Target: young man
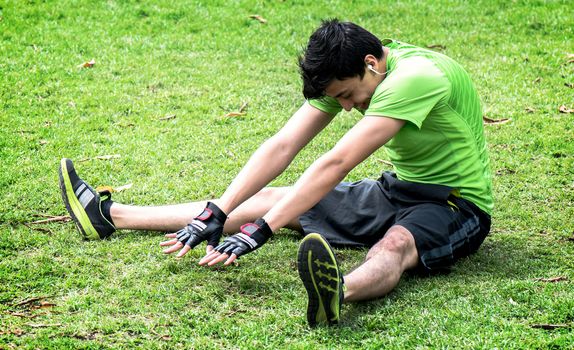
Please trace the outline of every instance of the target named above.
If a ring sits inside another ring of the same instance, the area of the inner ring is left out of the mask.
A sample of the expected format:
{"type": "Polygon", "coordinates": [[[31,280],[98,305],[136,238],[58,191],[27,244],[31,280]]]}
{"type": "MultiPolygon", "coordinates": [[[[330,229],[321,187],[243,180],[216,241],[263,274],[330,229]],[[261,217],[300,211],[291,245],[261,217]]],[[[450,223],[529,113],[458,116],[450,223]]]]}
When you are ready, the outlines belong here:
{"type": "Polygon", "coordinates": [[[109,193],[99,194],[78,177],[70,160],[63,159],[60,168],[60,183],[65,204],[80,231],[88,238],[105,238],[117,229],[140,229],[178,232],[166,236],[173,239],[161,243],[165,253],[177,253],[178,258],[203,241],[207,241],[207,254],[200,260],[199,265],[230,264],[240,256],[259,248],[282,226],[306,233],[298,252],[298,270],[309,297],[307,318],[310,325],[337,323],[339,318],[341,303],[380,297],[393,290],[405,270],[416,270],[427,273],[448,268],[458,259],[476,251],[489,232],[491,211],[493,207],[488,156],[482,128],[482,115],[478,96],[467,73],[453,60],[441,54],[392,40],[379,41],[373,34],[354,24],[330,20],[324,22],[312,35],[299,63],[303,82],[303,93],[307,100],[280,131],[261,145],[221,197],[216,200],[161,207],[126,206],[111,201],[109,193]],[[267,184],[283,172],[299,151],[343,109],[350,111],[354,107],[365,115],[331,150],[318,158],[291,188],[264,188],[267,184]],[[353,183],[340,183],[350,171],[384,144],[395,169],[394,173],[386,172],[377,180],[365,180],[353,183]],[[363,264],[343,278],[330,245],[370,247],[363,264]],[[240,231],[220,243],[220,235],[240,231]]]}

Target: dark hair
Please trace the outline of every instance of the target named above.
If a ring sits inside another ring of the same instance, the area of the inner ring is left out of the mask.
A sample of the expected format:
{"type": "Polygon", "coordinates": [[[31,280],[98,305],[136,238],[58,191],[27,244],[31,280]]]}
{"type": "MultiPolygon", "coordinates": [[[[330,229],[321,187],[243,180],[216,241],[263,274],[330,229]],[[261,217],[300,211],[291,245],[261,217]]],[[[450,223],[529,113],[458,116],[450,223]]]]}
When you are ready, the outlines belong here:
{"type": "Polygon", "coordinates": [[[371,54],[380,60],[383,56],[382,43],[376,36],[363,28],[351,22],[341,22],[336,19],[323,20],[320,27],[311,35],[307,47],[299,58],[299,67],[301,76],[303,80],[303,94],[307,99],[323,97],[327,86],[334,78],[341,80],[358,76],[363,79],[365,64],[364,59],[366,55],[371,54]]]}

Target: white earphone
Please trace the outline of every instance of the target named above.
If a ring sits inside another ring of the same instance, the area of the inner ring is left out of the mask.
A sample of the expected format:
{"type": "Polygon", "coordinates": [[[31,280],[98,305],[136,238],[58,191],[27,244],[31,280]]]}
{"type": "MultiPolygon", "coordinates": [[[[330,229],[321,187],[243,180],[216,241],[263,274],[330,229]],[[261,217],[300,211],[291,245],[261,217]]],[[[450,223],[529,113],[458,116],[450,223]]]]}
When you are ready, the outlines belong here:
{"type": "Polygon", "coordinates": [[[367,68],[371,71],[378,75],[382,76],[386,75],[386,71],[385,73],[381,73],[374,69],[372,65],[370,64],[366,66],[368,67],[367,68]]]}

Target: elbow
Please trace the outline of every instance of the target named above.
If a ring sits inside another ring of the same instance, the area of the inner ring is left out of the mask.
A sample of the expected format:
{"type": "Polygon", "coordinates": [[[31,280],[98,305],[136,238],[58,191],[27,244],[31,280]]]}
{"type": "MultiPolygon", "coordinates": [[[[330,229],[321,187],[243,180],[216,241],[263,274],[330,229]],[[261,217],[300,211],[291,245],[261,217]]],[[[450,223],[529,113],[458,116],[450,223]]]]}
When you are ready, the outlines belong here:
{"type": "Polygon", "coordinates": [[[269,152],[270,156],[274,159],[281,159],[289,161],[293,159],[297,153],[297,151],[292,143],[288,142],[289,141],[276,136],[269,138],[265,143],[266,147],[269,152]]]}
{"type": "Polygon", "coordinates": [[[329,152],[324,155],[320,161],[320,168],[325,171],[336,176],[339,181],[345,178],[345,177],[354,167],[348,161],[344,155],[333,154],[335,152],[329,152]]]}
{"type": "Polygon", "coordinates": [[[272,145],[273,149],[275,150],[276,154],[290,158],[293,158],[297,154],[300,149],[292,140],[288,140],[284,138],[275,136],[268,140],[272,145]]]}

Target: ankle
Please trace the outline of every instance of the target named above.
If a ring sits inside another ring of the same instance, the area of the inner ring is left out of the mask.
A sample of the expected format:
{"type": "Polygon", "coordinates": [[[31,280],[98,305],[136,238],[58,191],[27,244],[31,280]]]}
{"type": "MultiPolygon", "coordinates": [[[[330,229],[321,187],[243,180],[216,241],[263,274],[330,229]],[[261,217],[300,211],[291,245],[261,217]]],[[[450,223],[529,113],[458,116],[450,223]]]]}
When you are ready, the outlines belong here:
{"type": "Polygon", "coordinates": [[[112,204],[113,206],[114,202],[110,199],[109,199],[101,202],[101,208],[102,214],[106,220],[108,220],[111,224],[115,226],[114,223],[111,213],[112,204]]]}

